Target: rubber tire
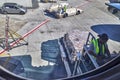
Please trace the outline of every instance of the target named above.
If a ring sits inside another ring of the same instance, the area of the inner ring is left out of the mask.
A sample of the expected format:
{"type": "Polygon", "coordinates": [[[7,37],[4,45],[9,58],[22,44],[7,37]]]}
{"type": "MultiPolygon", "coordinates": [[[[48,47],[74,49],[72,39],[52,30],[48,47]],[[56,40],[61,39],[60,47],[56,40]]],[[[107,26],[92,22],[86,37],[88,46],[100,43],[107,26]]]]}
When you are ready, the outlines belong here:
{"type": "Polygon", "coordinates": [[[68,16],[68,14],[66,12],[63,16],[63,18],[69,17],[68,16]]]}
{"type": "Polygon", "coordinates": [[[25,14],[25,12],[21,11],[20,13],[21,15],[25,14]]]}
{"type": "Polygon", "coordinates": [[[3,11],[3,14],[7,14],[7,11],[3,11]]]}
{"type": "Polygon", "coordinates": [[[2,13],[2,10],[0,8],[0,13],[2,13]]]}
{"type": "Polygon", "coordinates": [[[80,11],[77,11],[76,15],[79,15],[80,13],[80,11]]]}
{"type": "Polygon", "coordinates": [[[119,11],[117,9],[113,9],[112,15],[113,14],[115,14],[119,11]]]}
{"type": "Polygon", "coordinates": [[[111,9],[111,7],[107,7],[108,11],[112,10],[111,9]]]}

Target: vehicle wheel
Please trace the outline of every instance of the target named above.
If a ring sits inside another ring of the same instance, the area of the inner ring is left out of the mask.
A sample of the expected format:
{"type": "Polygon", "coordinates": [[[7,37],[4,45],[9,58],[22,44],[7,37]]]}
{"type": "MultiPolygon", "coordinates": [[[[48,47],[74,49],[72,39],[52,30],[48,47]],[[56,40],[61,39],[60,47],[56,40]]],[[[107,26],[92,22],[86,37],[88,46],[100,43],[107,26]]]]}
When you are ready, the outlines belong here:
{"type": "Polygon", "coordinates": [[[77,11],[76,15],[79,15],[80,13],[80,11],[77,11]]]}
{"type": "Polygon", "coordinates": [[[7,11],[3,11],[3,14],[7,14],[7,11]]]}
{"type": "Polygon", "coordinates": [[[108,9],[109,12],[111,9],[111,7],[106,8],[108,9]]]}
{"type": "Polygon", "coordinates": [[[2,13],[2,10],[0,8],[0,13],[2,13]]]}
{"type": "Polygon", "coordinates": [[[21,11],[20,13],[21,15],[25,14],[25,12],[21,11]]]}
{"type": "Polygon", "coordinates": [[[57,15],[56,18],[59,19],[60,19],[60,16],[57,15]]]}
{"type": "Polygon", "coordinates": [[[69,17],[68,16],[68,14],[66,12],[63,16],[63,18],[69,17]]]}
{"type": "Polygon", "coordinates": [[[118,12],[118,10],[117,9],[113,9],[112,14],[114,14],[118,12]]]}

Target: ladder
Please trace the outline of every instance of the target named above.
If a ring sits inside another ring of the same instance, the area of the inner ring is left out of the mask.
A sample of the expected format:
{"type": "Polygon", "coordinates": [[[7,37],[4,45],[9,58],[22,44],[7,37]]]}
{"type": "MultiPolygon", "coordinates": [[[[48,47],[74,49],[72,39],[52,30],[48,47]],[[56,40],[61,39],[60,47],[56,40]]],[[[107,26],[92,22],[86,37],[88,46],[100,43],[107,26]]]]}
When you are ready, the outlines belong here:
{"type": "Polygon", "coordinates": [[[85,61],[86,60],[85,57],[86,55],[88,57],[91,63],[91,66],[92,64],[95,69],[99,67],[99,66],[94,57],[89,54],[88,50],[90,43],[92,39],[96,39],[95,38],[92,33],[89,32],[85,45],[83,47],[82,55],[80,55],[80,59],[76,61],[75,62],[73,73],[72,75],[80,74],[84,74],[82,73],[86,72],[90,70],[88,67],[89,63],[87,66],[85,61]],[[84,72],[83,70],[84,67],[84,72]],[[82,68],[81,66],[82,64],[82,68]]]}

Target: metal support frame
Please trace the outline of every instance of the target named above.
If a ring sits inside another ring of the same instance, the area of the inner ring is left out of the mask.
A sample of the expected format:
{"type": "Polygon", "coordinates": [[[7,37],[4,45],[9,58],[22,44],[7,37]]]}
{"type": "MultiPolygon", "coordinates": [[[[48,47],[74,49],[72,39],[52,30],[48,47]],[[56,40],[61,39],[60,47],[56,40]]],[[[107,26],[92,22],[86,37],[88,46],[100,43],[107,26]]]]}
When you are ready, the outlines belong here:
{"type": "Polygon", "coordinates": [[[10,30],[9,27],[9,18],[6,14],[6,23],[5,30],[4,34],[5,34],[4,38],[0,38],[0,45],[3,49],[7,49],[7,51],[8,51],[13,48],[24,45],[28,45],[28,42],[23,39],[22,41],[24,42],[20,42],[15,45],[17,46],[11,47],[10,44],[15,41],[22,36],[20,35],[14,31],[10,30]]]}
{"type": "Polygon", "coordinates": [[[98,68],[99,66],[94,57],[89,54],[88,49],[89,46],[92,39],[96,39],[95,38],[92,33],[89,32],[87,40],[85,46],[84,44],[84,48],[85,52],[81,53],[84,55],[82,56],[87,55],[88,55],[88,56],[90,59],[95,68],[98,68]]]}
{"type": "MultiPolygon", "coordinates": [[[[49,21],[51,20],[47,19],[40,24],[28,32],[22,36],[21,36],[18,38],[14,40],[10,43],[9,44],[10,48],[14,48],[16,44],[20,44],[20,41],[24,41],[24,38],[31,34],[35,31],[40,27],[49,21]]],[[[10,50],[9,47],[5,47],[4,49],[0,51],[0,54],[4,53],[6,51],[10,50]]],[[[17,35],[18,35],[18,34],[17,33],[17,35]]],[[[4,42],[3,41],[3,43],[4,43],[4,42]]],[[[27,42],[27,44],[28,44],[28,43],[27,42]]]]}
{"type": "Polygon", "coordinates": [[[6,20],[5,33],[5,48],[8,48],[8,44],[9,46],[8,41],[8,37],[9,25],[9,18],[10,17],[6,16],[6,20]]]}
{"type": "Polygon", "coordinates": [[[81,75],[83,73],[79,65],[82,64],[86,72],[87,70],[88,72],[88,70],[85,64],[84,65],[84,60],[83,56],[85,55],[89,55],[88,56],[90,59],[95,68],[98,68],[99,66],[94,57],[89,54],[88,52],[88,48],[92,39],[96,39],[95,38],[92,33],[89,32],[85,45],[84,44],[83,49],[86,51],[83,51],[81,57],[80,55],[80,60],[75,62],[73,73],[73,75],[75,75],[76,71],[80,73],[81,75]]]}
{"type": "Polygon", "coordinates": [[[66,55],[63,48],[61,42],[60,44],[60,40],[58,38],[58,42],[61,52],[61,57],[65,66],[65,68],[67,73],[67,77],[70,77],[72,75],[68,62],[66,58],[66,55]]]}
{"type": "Polygon", "coordinates": [[[88,56],[90,59],[95,68],[98,68],[99,66],[96,61],[95,58],[88,53],[88,50],[86,46],[84,46],[85,52],[82,54],[87,55],[88,55],[88,56]]]}
{"type": "Polygon", "coordinates": [[[73,74],[73,76],[76,75],[76,71],[78,74],[82,74],[83,73],[82,70],[79,65],[82,61],[83,60],[78,60],[76,61],[75,62],[74,69],[73,72],[72,76],[73,74]]]}

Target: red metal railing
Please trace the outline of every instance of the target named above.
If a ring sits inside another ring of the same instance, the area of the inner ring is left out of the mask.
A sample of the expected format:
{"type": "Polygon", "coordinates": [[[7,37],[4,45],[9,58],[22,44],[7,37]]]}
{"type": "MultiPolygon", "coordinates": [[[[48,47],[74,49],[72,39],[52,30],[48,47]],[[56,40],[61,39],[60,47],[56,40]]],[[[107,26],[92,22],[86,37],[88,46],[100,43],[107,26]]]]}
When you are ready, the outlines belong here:
{"type": "MultiPolygon", "coordinates": [[[[40,24],[25,34],[20,38],[10,44],[10,47],[12,47],[16,44],[18,43],[26,37],[32,33],[43,25],[47,23],[47,22],[51,20],[47,19],[40,24]]],[[[8,50],[10,48],[6,48],[2,50],[1,49],[0,54],[1,54],[8,50]]]]}

